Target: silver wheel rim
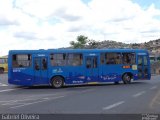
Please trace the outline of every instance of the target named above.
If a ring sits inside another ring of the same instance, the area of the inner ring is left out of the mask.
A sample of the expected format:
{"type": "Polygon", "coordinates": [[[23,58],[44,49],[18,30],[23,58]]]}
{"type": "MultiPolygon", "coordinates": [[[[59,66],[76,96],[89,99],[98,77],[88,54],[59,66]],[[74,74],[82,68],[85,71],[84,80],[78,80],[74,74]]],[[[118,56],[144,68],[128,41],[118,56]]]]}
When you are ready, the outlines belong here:
{"type": "Polygon", "coordinates": [[[57,78],[55,80],[54,78],[53,85],[56,87],[60,87],[62,84],[62,80],[61,80],[57,78]]]}
{"type": "Polygon", "coordinates": [[[127,76],[126,79],[128,81],[130,81],[130,76],[127,76]]]}

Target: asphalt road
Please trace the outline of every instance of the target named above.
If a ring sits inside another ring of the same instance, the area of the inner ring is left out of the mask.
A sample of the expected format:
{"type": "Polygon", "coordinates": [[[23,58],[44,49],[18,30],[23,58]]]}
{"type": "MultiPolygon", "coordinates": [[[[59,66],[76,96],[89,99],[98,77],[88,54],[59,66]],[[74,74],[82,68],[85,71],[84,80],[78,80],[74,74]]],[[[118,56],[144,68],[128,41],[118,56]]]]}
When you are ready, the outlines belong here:
{"type": "Polygon", "coordinates": [[[153,113],[157,114],[160,113],[160,76],[153,76],[151,80],[147,81],[140,81],[132,82],[131,84],[125,85],[122,83],[115,85],[113,83],[109,83],[104,85],[78,86],[73,86],[67,87],[60,89],[54,89],[50,87],[46,86],[33,87],[29,88],[25,87],[19,87],[12,85],[8,85],[7,80],[7,74],[0,74],[0,113],[41,113],[46,114],[62,113],[91,114],[134,114],[153,113]]]}

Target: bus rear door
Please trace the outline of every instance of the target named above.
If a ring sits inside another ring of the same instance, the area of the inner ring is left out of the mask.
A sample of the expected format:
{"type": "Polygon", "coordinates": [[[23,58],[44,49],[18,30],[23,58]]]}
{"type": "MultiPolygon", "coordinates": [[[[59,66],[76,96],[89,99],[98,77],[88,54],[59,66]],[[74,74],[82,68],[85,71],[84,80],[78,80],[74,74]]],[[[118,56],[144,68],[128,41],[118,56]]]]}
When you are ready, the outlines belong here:
{"type": "Polygon", "coordinates": [[[98,57],[96,56],[86,56],[85,60],[86,62],[86,76],[87,80],[86,78],[87,82],[86,80],[87,83],[92,82],[96,82],[98,80],[99,74],[98,61],[98,57]]]}
{"type": "Polygon", "coordinates": [[[48,79],[47,80],[48,76],[47,78],[48,74],[48,62],[47,57],[35,57],[34,60],[34,84],[46,84],[48,79]]]}
{"type": "Polygon", "coordinates": [[[141,79],[150,79],[150,75],[149,66],[149,61],[147,55],[138,55],[138,78],[141,79]]]}

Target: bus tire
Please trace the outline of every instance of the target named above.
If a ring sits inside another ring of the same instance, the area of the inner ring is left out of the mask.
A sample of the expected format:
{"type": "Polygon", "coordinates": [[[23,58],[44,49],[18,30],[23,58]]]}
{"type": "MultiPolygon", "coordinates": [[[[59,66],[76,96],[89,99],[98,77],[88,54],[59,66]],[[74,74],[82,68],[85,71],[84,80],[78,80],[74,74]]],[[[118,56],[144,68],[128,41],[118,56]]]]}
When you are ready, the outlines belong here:
{"type": "Polygon", "coordinates": [[[122,78],[124,84],[128,84],[131,83],[131,75],[130,75],[126,73],[125,73],[122,78]]]}
{"type": "Polygon", "coordinates": [[[51,83],[52,87],[55,88],[59,88],[63,87],[64,83],[64,78],[60,76],[56,76],[52,78],[51,83]]]}
{"type": "Polygon", "coordinates": [[[117,81],[115,81],[114,84],[117,85],[120,83],[117,81]]]}
{"type": "Polygon", "coordinates": [[[0,73],[4,74],[2,73],[4,73],[4,68],[0,68],[0,73]]]}

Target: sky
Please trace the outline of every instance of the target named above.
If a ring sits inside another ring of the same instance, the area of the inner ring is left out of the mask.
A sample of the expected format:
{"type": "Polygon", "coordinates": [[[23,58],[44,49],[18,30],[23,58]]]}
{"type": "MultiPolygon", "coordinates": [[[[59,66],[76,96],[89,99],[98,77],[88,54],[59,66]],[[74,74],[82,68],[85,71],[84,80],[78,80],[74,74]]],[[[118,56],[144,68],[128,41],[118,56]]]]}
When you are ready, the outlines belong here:
{"type": "Polygon", "coordinates": [[[0,56],[7,55],[9,50],[19,50],[52,49],[66,47],[70,46],[70,41],[76,41],[77,35],[84,35],[91,39],[99,41],[108,40],[114,40],[119,42],[132,43],[139,43],[146,42],[160,38],[160,0],[0,0],[0,56]]]}

